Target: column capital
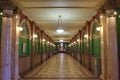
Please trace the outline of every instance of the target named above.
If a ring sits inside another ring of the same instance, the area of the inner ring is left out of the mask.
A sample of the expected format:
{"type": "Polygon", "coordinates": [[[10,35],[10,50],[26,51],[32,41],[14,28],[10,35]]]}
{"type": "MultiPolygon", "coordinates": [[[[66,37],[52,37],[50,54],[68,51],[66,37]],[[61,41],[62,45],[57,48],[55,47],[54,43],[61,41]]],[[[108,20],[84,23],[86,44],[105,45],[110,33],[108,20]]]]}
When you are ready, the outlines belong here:
{"type": "Polygon", "coordinates": [[[4,10],[12,10],[16,9],[17,5],[16,7],[13,2],[10,0],[1,0],[0,3],[0,7],[4,10]]]}
{"type": "Polygon", "coordinates": [[[5,15],[2,16],[11,17],[13,12],[12,10],[3,10],[3,14],[5,15]]]}
{"type": "Polygon", "coordinates": [[[10,17],[15,14],[20,13],[22,11],[10,0],[1,0],[0,3],[0,8],[2,8],[3,12],[3,16],[10,17]]]}
{"type": "Polygon", "coordinates": [[[99,13],[102,14],[108,14],[108,10],[112,10],[112,11],[117,9],[118,7],[118,1],[116,0],[107,0],[104,4],[99,10],[99,13]]]}

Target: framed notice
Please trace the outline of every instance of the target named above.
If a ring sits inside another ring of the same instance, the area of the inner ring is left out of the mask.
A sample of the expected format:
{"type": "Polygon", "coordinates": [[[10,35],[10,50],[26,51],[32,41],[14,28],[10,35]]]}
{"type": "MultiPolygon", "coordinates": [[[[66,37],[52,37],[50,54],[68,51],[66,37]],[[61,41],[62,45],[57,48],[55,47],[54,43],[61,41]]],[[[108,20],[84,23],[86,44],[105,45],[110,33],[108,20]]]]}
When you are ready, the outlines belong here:
{"type": "Polygon", "coordinates": [[[22,48],[24,54],[26,51],[26,43],[23,43],[23,50],[22,48]]]}

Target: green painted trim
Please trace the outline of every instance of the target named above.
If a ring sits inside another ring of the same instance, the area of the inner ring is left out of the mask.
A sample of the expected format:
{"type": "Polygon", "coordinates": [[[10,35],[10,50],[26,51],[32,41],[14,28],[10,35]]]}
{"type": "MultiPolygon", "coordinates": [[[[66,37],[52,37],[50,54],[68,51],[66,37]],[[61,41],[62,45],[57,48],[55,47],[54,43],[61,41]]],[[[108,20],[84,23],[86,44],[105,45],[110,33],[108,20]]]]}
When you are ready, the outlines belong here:
{"type": "MultiPolygon", "coordinates": [[[[119,37],[120,33],[120,20],[119,15],[116,17],[116,22],[117,28],[116,26],[117,32],[117,38],[118,50],[118,55],[120,59],[120,35],[119,37]]],[[[120,14],[120,8],[118,8],[117,11],[117,13],[120,14]]]]}
{"type": "Polygon", "coordinates": [[[101,44],[100,43],[101,39],[99,38],[93,38],[92,41],[92,47],[91,45],[92,49],[92,55],[98,57],[102,56],[101,55],[101,44]]]}
{"type": "Polygon", "coordinates": [[[26,56],[30,55],[32,51],[31,52],[32,47],[32,43],[31,45],[32,41],[30,39],[26,39],[22,37],[19,37],[19,57],[26,56]],[[25,51],[23,51],[23,47],[24,43],[26,46],[25,51]]]}

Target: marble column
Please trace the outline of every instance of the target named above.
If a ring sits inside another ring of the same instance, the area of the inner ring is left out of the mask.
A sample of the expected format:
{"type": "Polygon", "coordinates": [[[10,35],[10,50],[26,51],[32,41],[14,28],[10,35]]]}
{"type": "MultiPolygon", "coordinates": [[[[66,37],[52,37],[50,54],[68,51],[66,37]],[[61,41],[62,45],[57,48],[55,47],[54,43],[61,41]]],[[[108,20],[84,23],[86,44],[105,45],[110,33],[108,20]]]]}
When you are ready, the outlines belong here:
{"type": "Polygon", "coordinates": [[[34,46],[35,36],[34,38],[35,30],[35,23],[33,23],[32,32],[32,48],[31,61],[31,68],[33,69],[35,66],[34,53],[34,46]]]}
{"type": "Polygon", "coordinates": [[[43,33],[45,32],[41,31],[41,63],[43,63],[43,56],[44,58],[43,53],[43,33]]]}
{"type": "Polygon", "coordinates": [[[117,43],[116,28],[116,17],[108,17],[107,20],[107,27],[108,25],[107,32],[107,46],[108,54],[107,52],[108,60],[108,79],[111,80],[119,80],[118,77],[118,70],[119,72],[118,67],[118,58],[117,43]]]}
{"type": "Polygon", "coordinates": [[[12,34],[11,36],[12,32],[11,34],[12,28],[12,20],[11,15],[12,17],[12,11],[10,10],[6,10],[2,11],[5,12],[3,13],[7,15],[4,17],[3,16],[2,23],[2,28],[1,43],[1,79],[0,80],[11,80],[11,38],[12,34]]]}
{"type": "Polygon", "coordinates": [[[20,26],[18,26],[20,22],[20,17],[17,15],[15,15],[12,19],[12,28],[11,41],[12,39],[11,44],[11,80],[18,80],[19,78],[19,64],[18,66],[19,62],[19,58],[18,51],[18,47],[19,39],[18,41],[19,33],[19,28],[18,27],[20,26]]]}
{"type": "Polygon", "coordinates": [[[107,34],[106,35],[107,30],[106,32],[107,29],[106,24],[106,16],[105,15],[101,15],[100,20],[100,22],[101,26],[102,24],[100,33],[101,39],[101,74],[100,78],[103,80],[107,80],[108,75],[107,74],[108,70],[107,72],[108,68],[107,70],[108,65],[107,62],[108,64],[107,57],[107,42],[106,38],[107,34]]]}
{"type": "Polygon", "coordinates": [[[117,47],[117,43],[116,28],[116,17],[113,17],[114,10],[109,10],[108,12],[107,10],[107,15],[101,19],[102,25],[103,26],[102,29],[102,35],[101,33],[102,39],[102,43],[101,41],[102,47],[101,62],[102,68],[102,72],[101,76],[102,80],[119,80],[118,75],[118,56],[117,47]]]}
{"type": "Polygon", "coordinates": [[[5,15],[2,19],[2,28],[1,43],[1,59],[0,57],[1,61],[1,66],[0,71],[1,75],[0,80],[15,80],[19,79],[18,62],[19,59],[18,54],[18,44],[17,35],[18,37],[17,32],[18,34],[17,29],[18,29],[17,26],[19,24],[19,20],[14,17],[11,16],[13,16],[12,11],[13,10],[5,10],[3,11],[5,15]]]}

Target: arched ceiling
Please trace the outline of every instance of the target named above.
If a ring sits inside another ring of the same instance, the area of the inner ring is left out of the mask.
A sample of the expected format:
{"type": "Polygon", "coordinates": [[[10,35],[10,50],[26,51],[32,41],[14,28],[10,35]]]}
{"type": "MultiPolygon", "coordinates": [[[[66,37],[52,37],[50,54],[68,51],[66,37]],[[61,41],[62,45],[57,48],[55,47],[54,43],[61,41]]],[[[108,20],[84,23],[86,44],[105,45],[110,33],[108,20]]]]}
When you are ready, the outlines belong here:
{"type": "Polygon", "coordinates": [[[65,41],[70,41],[70,40],[78,31],[79,30],[83,27],[86,22],[87,21],[88,21],[95,15],[97,11],[105,1],[106,0],[68,0],[70,1],[66,0],[13,0],[23,11],[26,15],[38,25],[40,29],[44,30],[44,32],[50,36],[54,41],[59,41],[57,40],[63,39],[65,41]],[[57,27],[58,16],[61,15],[62,17],[63,29],[66,31],[60,34],[59,35],[56,31],[57,27]]]}

